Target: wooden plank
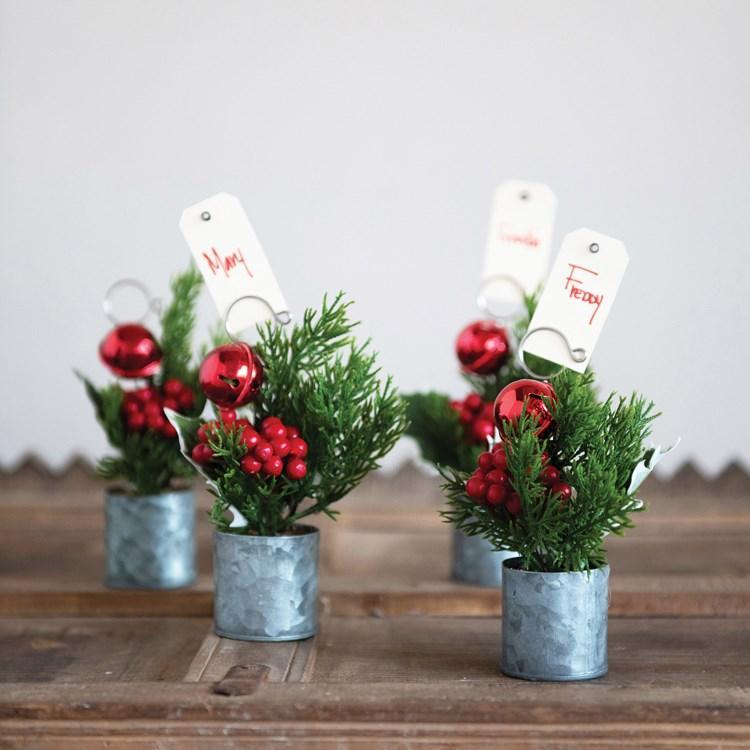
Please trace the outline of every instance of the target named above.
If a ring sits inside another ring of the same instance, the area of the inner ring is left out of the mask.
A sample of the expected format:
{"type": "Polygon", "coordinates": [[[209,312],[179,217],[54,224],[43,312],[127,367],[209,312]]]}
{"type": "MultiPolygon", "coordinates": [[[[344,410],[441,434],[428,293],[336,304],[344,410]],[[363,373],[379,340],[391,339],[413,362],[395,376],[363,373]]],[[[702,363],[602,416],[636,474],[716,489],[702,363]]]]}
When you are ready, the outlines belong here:
{"type": "MultiPolygon", "coordinates": [[[[155,666],[148,681],[129,681],[137,671],[144,674],[148,655],[142,645],[137,666],[121,673],[122,680],[111,682],[92,671],[93,658],[73,659],[67,668],[65,690],[53,683],[6,683],[0,693],[0,747],[71,747],[131,747],[213,747],[240,739],[262,744],[286,740],[299,747],[388,747],[399,741],[429,747],[470,746],[551,747],[734,747],[750,742],[750,619],[718,620],[697,618],[612,619],[610,623],[610,672],[605,678],[583,683],[529,683],[504,677],[498,670],[500,623],[496,618],[382,617],[325,617],[318,638],[296,644],[238,643],[209,637],[200,645],[186,643],[179,657],[186,681],[180,682],[176,667],[168,675],[155,666]],[[228,672],[241,682],[243,673],[254,676],[243,695],[216,695],[213,690],[228,672]]],[[[153,637],[139,626],[130,630],[131,640],[146,643],[153,637]]],[[[117,638],[121,651],[114,658],[127,661],[122,637],[117,638]]],[[[201,636],[208,623],[186,618],[182,623],[199,624],[201,636]]],[[[53,633],[65,632],[66,620],[53,633]]]]}
{"type": "Polygon", "coordinates": [[[194,653],[203,641],[208,622],[196,618],[132,619],[114,619],[68,618],[44,619],[0,618],[0,682],[107,682],[136,680],[173,681],[182,677],[194,653]]]}
{"type": "MultiPolygon", "coordinates": [[[[198,522],[199,582],[191,589],[170,592],[108,591],[103,585],[102,486],[79,473],[58,480],[34,475],[0,480],[0,552],[0,615],[41,616],[212,616],[211,527],[204,519],[198,522]]],[[[442,501],[434,479],[411,469],[392,477],[374,476],[341,504],[341,522],[334,524],[322,520],[321,587],[324,604],[333,614],[387,614],[482,615],[499,613],[498,592],[456,585],[449,580],[450,530],[436,515],[442,501]]],[[[612,613],[629,615],[750,616],[750,563],[746,541],[750,526],[750,480],[741,473],[732,472],[713,484],[690,474],[666,483],[650,481],[643,495],[651,499],[652,511],[638,516],[639,526],[625,538],[612,538],[608,543],[612,568],[612,613]]],[[[198,493],[201,514],[209,506],[209,498],[201,488],[198,493]]]]}

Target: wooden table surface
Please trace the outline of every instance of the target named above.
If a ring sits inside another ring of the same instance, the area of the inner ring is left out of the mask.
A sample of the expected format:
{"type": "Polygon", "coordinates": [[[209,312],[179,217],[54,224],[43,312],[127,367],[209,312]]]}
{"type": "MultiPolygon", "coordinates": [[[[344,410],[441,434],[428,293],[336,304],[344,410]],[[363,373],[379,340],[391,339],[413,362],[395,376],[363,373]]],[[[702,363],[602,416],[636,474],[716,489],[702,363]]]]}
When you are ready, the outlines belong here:
{"type": "MultiPolygon", "coordinates": [[[[750,479],[736,469],[709,483],[688,469],[666,484],[651,479],[641,494],[650,506],[633,531],[608,543],[612,569],[608,676],[587,683],[529,683],[504,677],[498,670],[501,622],[498,591],[458,585],[448,580],[450,531],[436,515],[442,501],[433,479],[409,468],[392,477],[375,476],[342,504],[339,523],[322,522],[321,627],[316,638],[296,643],[262,644],[218,639],[211,630],[211,528],[203,517],[199,523],[199,582],[194,588],[171,592],[110,591],[103,587],[102,488],[78,467],[55,479],[29,466],[0,480],[0,747],[152,748],[277,747],[285,739],[291,747],[505,747],[518,748],[629,747],[750,747],[750,479]]],[[[207,507],[208,497],[200,491],[200,506],[207,507]]]]}

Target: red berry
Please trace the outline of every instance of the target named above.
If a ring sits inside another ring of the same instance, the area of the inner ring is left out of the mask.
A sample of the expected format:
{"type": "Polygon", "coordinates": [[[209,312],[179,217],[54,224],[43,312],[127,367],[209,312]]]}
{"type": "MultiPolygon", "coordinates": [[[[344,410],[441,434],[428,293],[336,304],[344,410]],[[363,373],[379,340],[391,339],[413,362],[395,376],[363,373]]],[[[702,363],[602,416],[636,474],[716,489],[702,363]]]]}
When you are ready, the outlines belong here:
{"type": "Polygon", "coordinates": [[[130,414],[141,413],[141,405],[137,401],[131,400],[124,400],[122,406],[123,411],[126,415],[130,414]]]}
{"type": "Polygon", "coordinates": [[[177,436],[177,431],[173,425],[167,420],[162,428],[161,433],[164,437],[169,438],[173,438],[177,436]]]}
{"type": "Polygon", "coordinates": [[[542,470],[540,474],[540,479],[545,485],[550,486],[554,485],[560,481],[560,471],[555,467],[551,465],[546,465],[542,470]]]}
{"type": "Polygon", "coordinates": [[[501,446],[493,448],[493,461],[495,466],[499,469],[503,471],[507,468],[507,459],[504,448],[501,446]]]}
{"type": "Polygon", "coordinates": [[[164,383],[162,387],[163,394],[168,397],[178,398],[185,388],[184,384],[178,378],[171,378],[164,383]]]}
{"type": "Polygon", "coordinates": [[[271,476],[277,477],[282,473],[283,467],[283,460],[277,456],[272,456],[264,462],[262,468],[263,472],[271,476]]]}
{"type": "Polygon", "coordinates": [[[220,409],[220,419],[223,424],[227,426],[233,426],[237,420],[237,412],[233,409],[220,409]]]}
{"type": "Polygon", "coordinates": [[[290,439],[300,438],[301,433],[298,427],[294,426],[286,426],[286,436],[290,439]]]}
{"type": "Polygon", "coordinates": [[[477,475],[472,475],[466,483],[466,492],[468,496],[476,500],[480,500],[484,498],[487,492],[487,484],[483,479],[483,478],[477,475]]]}
{"type": "Polygon", "coordinates": [[[242,430],[251,426],[249,419],[245,418],[240,418],[236,420],[235,425],[236,428],[242,430]]]}
{"type": "Polygon", "coordinates": [[[550,456],[548,452],[547,451],[543,451],[541,455],[541,461],[543,465],[544,465],[548,464],[550,460],[550,456]]]}
{"type": "Polygon", "coordinates": [[[497,505],[501,504],[506,495],[505,487],[500,484],[492,484],[487,488],[486,499],[487,503],[491,505],[497,505]]]}
{"type": "Polygon", "coordinates": [[[192,460],[199,465],[204,465],[210,462],[213,458],[213,453],[209,446],[204,443],[199,443],[192,449],[191,454],[192,460]]]}
{"type": "Polygon", "coordinates": [[[508,484],[509,480],[508,475],[502,471],[498,469],[494,469],[483,476],[485,481],[491,484],[496,485],[500,485],[504,487],[508,484]]]}
{"type": "Polygon", "coordinates": [[[142,403],[145,403],[159,399],[160,399],[158,392],[155,388],[151,387],[144,387],[133,391],[134,396],[142,403]]]}
{"type": "Polygon", "coordinates": [[[492,402],[485,402],[481,410],[481,414],[482,418],[487,419],[494,422],[494,410],[492,402]]]}
{"type": "Polygon", "coordinates": [[[161,412],[157,414],[146,414],[146,424],[149,429],[158,432],[162,431],[167,421],[163,414],[161,412]]]}
{"type": "Polygon", "coordinates": [[[261,436],[251,427],[246,427],[242,432],[240,440],[247,448],[249,452],[256,447],[261,440],[261,436]]]}
{"type": "Polygon", "coordinates": [[[179,411],[179,405],[177,399],[172,397],[168,397],[164,399],[163,408],[168,408],[174,411],[179,411]]]}
{"type": "Polygon", "coordinates": [[[283,425],[283,424],[280,418],[273,416],[269,416],[264,418],[261,424],[261,430],[264,431],[272,426],[283,425]]]}
{"type": "Polygon", "coordinates": [[[287,436],[286,428],[279,422],[263,427],[263,436],[270,441],[280,438],[286,438],[287,436]]]}
{"type": "Polygon", "coordinates": [[[459,412],[463,409],[463,402],[459,400],[451,400],[449,405],[452,410],[459,412]]]}
{"type": "Polygon", "coordinates": [[[562,482],[558,482],[550,488],[550,494],[553,496],[557,496],[563,505],[569,501],[572,495],[572,487],[566,483],[562,482]]]}
{"type": "Polygon", "coordinates": [[[305,462],[299,458],[293,457],[288,460],[285,468],[286,474],[291,480],[302,480],[306,475],[307,471],[307,467],[305,462]]]}
{"type": "Polygon", "coordinates": [[[279,437],[272,440],[271,444],[275,455],[281,458],[285,458],[290,452],[290,443],[288,439],[284,437],[279,437]]]}
{"type": "Polygon", "coordinates": [[[273,457],[274,453],[271,444],[265,441],[259,441],[254,450],[254,454],[256,458],[264,463],[273,457]]]}
{"type": "Polygon", "coordinates": [[[492,453],[488,452],[484,452],[479,455],[478,460],[478,465],[481,470],[486,472],[491,470],[494,466],[492,453]]]}
{"type": "Polygon", "coordinates": [[[465,398],[464,403],[464,407],[470,411],[475,413],[481,409],[483,405],[483,401],[479,395],[475,393],[471,393],[465,398]]]}
{"type": "Polygon", "coordinates": [[[210,438],[212,437],[217,423],[214,421],[211,421],[204,423],[199,427],[197,432],[197,436],[200,442],[204,443],[208,443],[210,438]]]}
{"type": "Polygon", "coordinates": [[[516,516],[520,514],[522,509],[521,501],[520,496],[516,493],[511,493],[507,498],[505,502],[505,508],[511,515],[516,516]]]}
{"type": "Polygon", "coordinates": [[[162,416],[163,413],[161,404],[155,401],[151,401],[146,403],[143,409],[144,414],[147,419],[151,416],[162,416]]]}
{"type": "Polygon", "coordinates": [[[303,459],[307,456],[308,450],[308,445],[306,441],[298,437],[296,437],[289,440],[289,454],[296,457],[303,459]]]}
{"type": "Polygon", "coordinates": [[[241,459],[240,464],[242,471],[248,474],[257,474],[261,469],[262,465],[260,461],[250,455],[246,455],[241,459]]]}
{"type": "Polygon", "coordinates": [[[129,431],[134,432],[139,432],[145,427],[145,416],[140,412],[134,412],[127,415],[126,419],[126,423],[129,431]]]}
{"type": "Polygon", "coordinates": [[[471,428],[472,436],[477,443],[484,443],[488,437],[491,437],[494,433],[495,427],[494,422],[480,418],[480,419],[475,420],[471,428]]]}
{"type": "Polygon", "coordinates": [[[193,392],[189,388],[185,388],[179,395],[177,399],[180,411],[185,412],[191,410],[194,406],[195,401],[193,392]]]}
{"type": "Polygon", "coordinates": [[[459,422],[464,425],[467,426],[473,423],[474,419],[474,413],[464,407],[459,414],[459,422]]]}

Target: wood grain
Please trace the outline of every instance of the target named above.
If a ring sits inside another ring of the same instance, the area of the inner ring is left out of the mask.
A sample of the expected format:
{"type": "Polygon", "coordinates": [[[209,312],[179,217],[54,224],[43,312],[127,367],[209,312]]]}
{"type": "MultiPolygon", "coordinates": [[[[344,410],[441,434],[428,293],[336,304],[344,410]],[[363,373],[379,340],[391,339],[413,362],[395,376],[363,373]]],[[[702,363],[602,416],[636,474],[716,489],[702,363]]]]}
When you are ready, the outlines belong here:
{"type": "Polygon", "coordinates": [[[69,676],[85,678],[60,687],[49,683],[5,684],[0,692],[0,747],[52,747],[80,741],[84,747],[139,747],[158,742],[159,747],[215,747],[223,741],[243,739],[262,745],[285,739],[300,747],[389,747],[396,743],[430,747],[492,746],[501,740],[508,747],[740,747],[750,739],[750,619],[720,620],[696,618],[612,619],[610,630],[610,673],[604,678],[584,683],[528,683],[503,677],[497,670],[500,624],[496,618],[411,617],[325,617],[319,637],[299,644],[236,644],[220,639],[202,653],[207,663],[198,676],[188,658],[181,659],[190,681],[84,681],[92,677],[88,658],[71,661],[69,676]],[[267,675],[268,682],[253,678],[248,695],[216,696],[214,676],[235,659],[253,675],[267,675]]]}

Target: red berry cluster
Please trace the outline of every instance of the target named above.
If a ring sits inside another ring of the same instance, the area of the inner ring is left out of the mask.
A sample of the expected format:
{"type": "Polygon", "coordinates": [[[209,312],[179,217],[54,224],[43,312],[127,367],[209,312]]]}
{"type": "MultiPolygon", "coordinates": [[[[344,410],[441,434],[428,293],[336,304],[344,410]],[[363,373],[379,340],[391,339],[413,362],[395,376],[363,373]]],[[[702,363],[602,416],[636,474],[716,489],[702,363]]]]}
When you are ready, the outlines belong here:
{"type": "Polygon", "coordinates": [[[472,393],[462,400],[453,400],[450,407],[458,413],[459,421],[462,425],[464,430],[464,437],[467,442],[478,445],[486,445],[487,438],[493,436],[495,428],[492,402],[484,402],[477,393],[472,393]]]}
{"type": "MultiPolygon", "coordinates": [[[[300,435],[298,428],[284,425],[280,419],[272,416],[264,419],[259,431],[245,418],[238,419],[234,409],[222,409],[220,413],[220,419],[225,429],[230,428],[241,432],[240,440],[246,448],[246,453],[241,461],[241,467],[244,472],[251,475],[260,474],[277,477],[284,473],[290,480],[302,480],[307,474],[306,458],[308,451],[308,444],[300,435]]],[[[214,459],[214,455],[208,443],[211,433],[220,422],[213,421],[202,424],[198,431],[199,442],[191,452],[192,460],[201,465],[206,465],[214,459]]]]}
{"type": "MultiPolygon", "coordinates": [[[[503,444],[499,443],[491,451],[480,454],[477,469],[466,482],[466,493],[480,505],[503,506],[511,516],[518,516],[522,510],[520,496],[513,490],[507,470],[507,458],[503,444]]],[[[543,468],[539,478],[549,489],[549,497],[558,497],[561,503],[566,504],[572,495],[572,488],[562,481],[559,469],[549,463],[549,456],[546,452],[542,454],[543,468]]]]}
{"type": "Polygon", "coordinates": [[[156,386],[143,387],[132,391],[125,391],[123,395],[122,411],[128,431],[133,432],[150,431],[172,439],[177,436],[176,430],[167,419],[163,408],[169,408],[175,411],[184,413],[190,411],[194,405],[194,394],[191,388],[178,379],[174,378],[166,381],[159,390],[156,386]]]}

